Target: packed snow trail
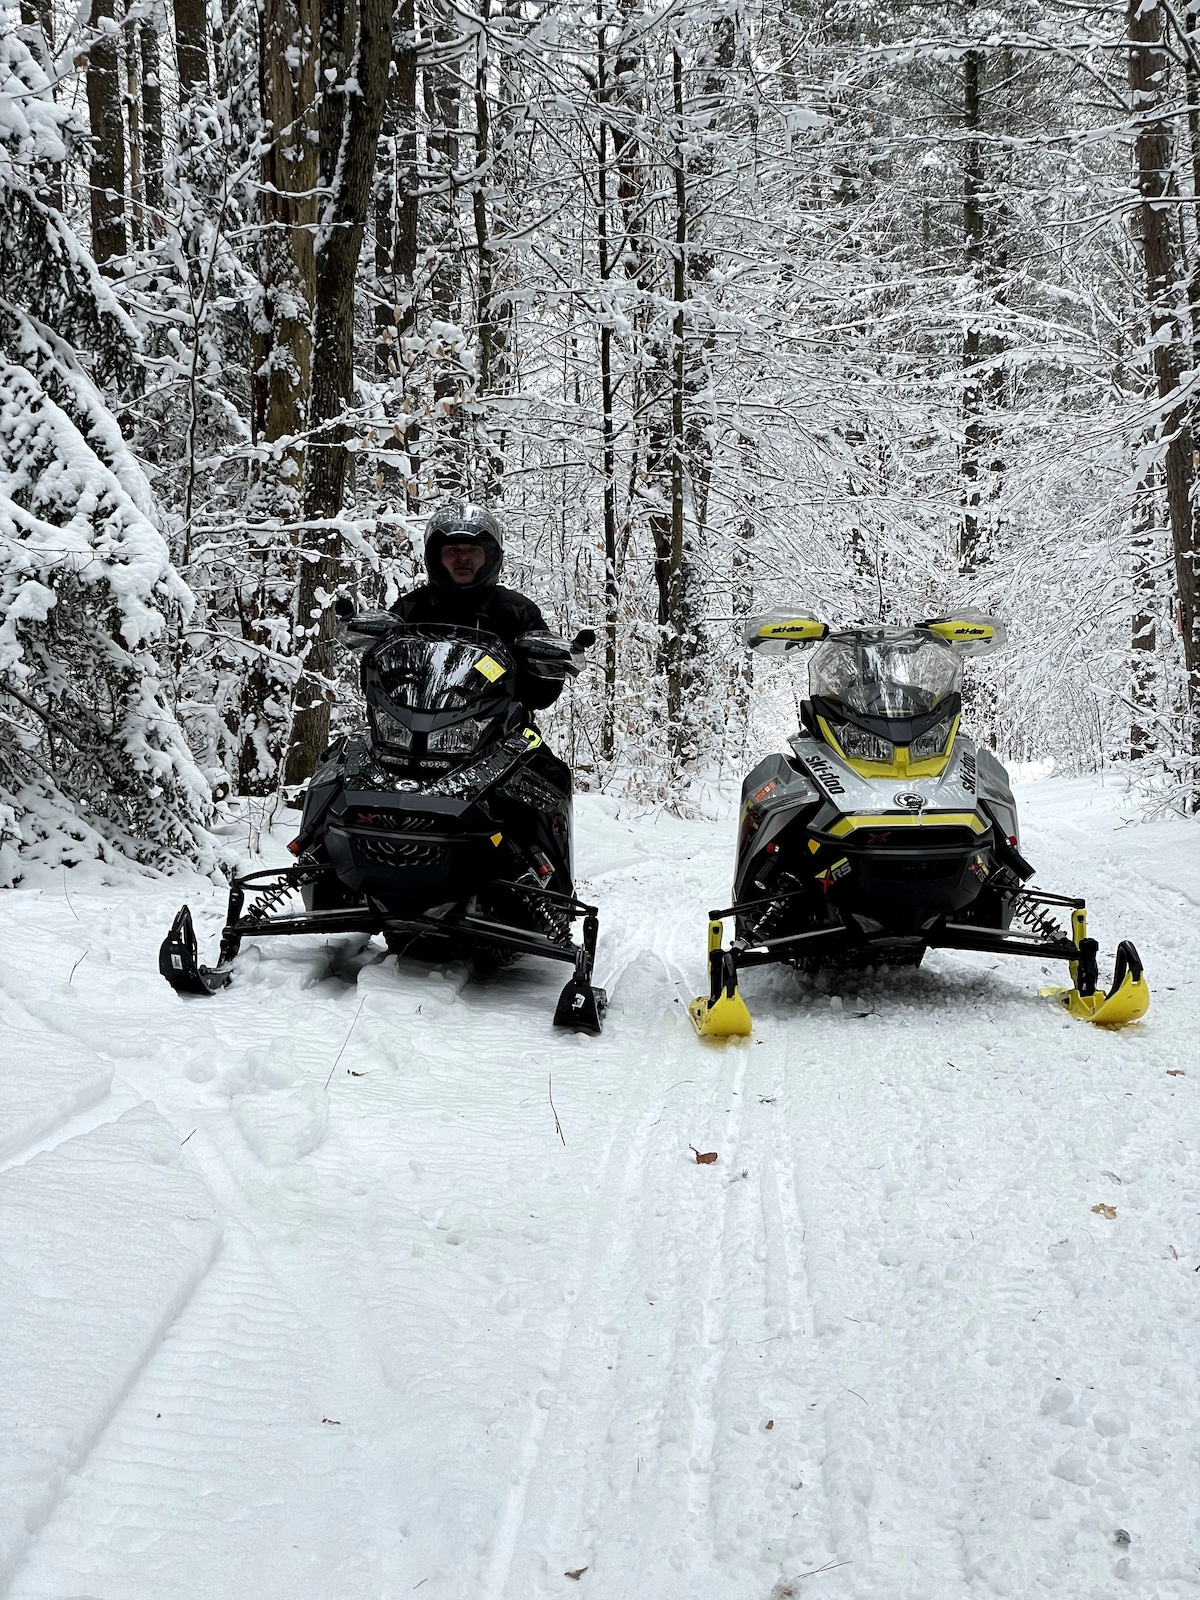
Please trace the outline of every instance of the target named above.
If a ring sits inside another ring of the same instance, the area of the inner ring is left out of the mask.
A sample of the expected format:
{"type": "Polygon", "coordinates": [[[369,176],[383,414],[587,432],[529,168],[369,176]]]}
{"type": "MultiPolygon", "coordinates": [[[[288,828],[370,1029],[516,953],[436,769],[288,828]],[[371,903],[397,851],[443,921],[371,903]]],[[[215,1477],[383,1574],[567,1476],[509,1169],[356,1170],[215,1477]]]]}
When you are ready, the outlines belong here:
{"type": "Polygon", "coordinates": [[[233,986],[210,1000],[181,1000],[156,975],[157,944],[185,893],[210,951],[224,905],[215,886],[73,872],[0,899],[0,1020],[10,1047],[0,1085],[4,1278],[0,1358],[23,1379],[1,1391],[0,1545],[12,1600],[152,1600],[253,1592],[258,1600],[525,1600],[584,1592],[606,1600],[959,1600],[979,1596],[1166,1599],[1200,1588],[1197,1356],[1200,834],[1183,821],[1123,827],[1120,792],[1049,779],[1023,787],[1024,843],[1045,887],[1084,893],[1107,958],[1121,936],[1139,943],[1155,996],[1147,1022],[1113,1036],[1064,1017],[1034,991],[1059,975],[1034,963],[937,952],[921,970],[810,984],[783,970],[746,975],[754,1038],[721,1046],[694,1040],[683,1007],[703,981],[704,912],[727,899],[733,823],[639,818],[602,799],[579,805],[580,867],[602,908],[599,972],[613,999],[600,1040],[558,1034],[549,1025],[562,972],[531,960],[483,985],[347,940],[248,943],[233,986]]]}

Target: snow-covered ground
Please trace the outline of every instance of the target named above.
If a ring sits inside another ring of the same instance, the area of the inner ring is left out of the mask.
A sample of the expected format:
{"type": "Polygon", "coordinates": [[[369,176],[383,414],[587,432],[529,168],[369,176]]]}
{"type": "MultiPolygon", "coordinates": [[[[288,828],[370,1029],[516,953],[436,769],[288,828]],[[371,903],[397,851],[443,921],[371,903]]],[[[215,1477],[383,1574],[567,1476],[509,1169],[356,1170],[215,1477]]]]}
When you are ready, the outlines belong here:
{"type": "Polygon", "coordinates": [[[920,972],[807,987],[785,971],[747,976],[754,1038],[721,1046],[694,1040],[683,1005],[702,984],[704,913],[727,897],[733,824],[632,816],[602,798],[579,804],[579,865],[602,907],[601,971],[613,999],[602,1039],[555,1035],[549,1020],[563,971],[530,962],[484,985],[343,942],[281,941],[245,948],[235,986],[210,1000],[181,1000],[156,975],[157,943],[186,895],[211,955],[223,899],[208,881],[103,880],[83,869],[0,897],[0,1587],[14,1600],[401,1600],[523,1600],[580,1593],[607,1600],[949,1600],[981,1596],[1164,1600],[1200,1589],[1200,1144],[1197,1140],[1200,830],[1182,821],[1125,826],[1120,790],[1049,778],[1023,786],[1024,845],[1046,887],[1087,894],[1105,965],[1122,935],[1139,944],[1156,997],[1146,1022],[1114,1036],[1068,1019],[1035,994],[1050,968],[955,954],[933,955],[920,972]]]}

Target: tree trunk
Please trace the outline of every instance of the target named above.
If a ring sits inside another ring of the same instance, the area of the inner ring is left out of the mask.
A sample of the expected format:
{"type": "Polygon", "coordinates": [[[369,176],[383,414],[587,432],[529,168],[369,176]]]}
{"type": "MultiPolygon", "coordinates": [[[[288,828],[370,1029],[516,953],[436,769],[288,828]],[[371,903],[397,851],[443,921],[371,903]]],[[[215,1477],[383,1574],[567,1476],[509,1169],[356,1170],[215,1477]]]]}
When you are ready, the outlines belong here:
{"type": "Polygon", "coordinates": [[[603,301],[600,314],[600,375],[601,379],[605,621],[604,632],[604,692],[601,732],[601,756],[606,762],[615,758],[616,700],[618,661],[619,596],[615,462],[614,391],[612,355],[611,255],[609,238],[608,193],[609,164],[608,141],[608,104],[610,93],[603,0],[597,0],[597,83],[600,112],[598,135],[597,191],[597,220],[599,268],[603,301]]]}
{"type": "Polygon", "coordinates": [[[685,411],[684,402],[686,372],[685,341],[687,286],[688,203],[682,89],[682,62],[678,49],[672,51],[672,81],[676,144],[673,163],[675,222],[673,285],[670,480],[670,542],[668,588],[667,708],[674,756],[678,762],[690,754],[691,739],[684,719],[684,699],[694,640],[685,549],[684,502],[685,411]]]}
{"type": "Polygon", "coordinates": [[[309,449],[304,482],[304,550],[297,590],[297,637],[309,643],[298,693],[285,781],[291,786],[308,780],[328,740],[335,620],[330,598],[340,579],[341,534],[331,523],[341,515],[349,455],[345,445],[350,433],[343,416],[353,402],[355,284],[370,201],[375,157],[388,93],[392,38],[393,0],[362,0],[358,18],[357,48],[350,68],[357,88],[342,93],[343,123],[329,131],[336,136],[337,161],[329,166],[334,188],[322,215],[316,250],[315,336],[309,449]]]}
{"type": "Polygon", "coordinates": [[[1168,57],[1163,47],[1163,7],[1148,0],[1128,0],[1129,76],[1133,115],[1136,120],[1135,171],[1141,202],[1139,213],[1154,370],[1162,413],[1159,432],[1166,446],[1163,464],[1186,673],[1187,708],[1190,715],[1193,754],[1200,750],[1200,557],[1193,509],[1195,441],[1190,411],[1179,387],[1191,335],[1176,313],[1173,288],[1180,276],[1180,253],[1172,224],[1174,207],[1168,204],[1173,168],[1171,129],[1164,108],[1167,93],[1168,57]]]}
{"type": "Polygon", "coordinates": [[[392,73],[382,132],[382,156],[375,189],[375,264],[377,301],[375,311],[375,375],[399,381],[402,422],[401,435],[407,464],[403,476],[406,509],[414,515],[419,509],[419,421],[411,410],[405,384],[410,362],[405,346],[416,326],[416,280],[419,209],[418,205],[417,84],[418,49],[414,0],[400,0],[393,37],[392,73]]]}
{"type": "Polygon", "coordinates": [[[115,27],[114,0],[93,0],[89,27],[100,30],[88,53],[87,90],[92,149],[89,173],[92,240],[92,254],[103,271],[114,257],[125,256],[127,249],[125,206],[125,152],[118,55],[118,33],[115,27]]]}
{"type": "Polygon", "coordinates": [[[155,18],[152,14],[139,23],[139,42],[141,61],[141,99],[144,148],[144,185],[149,231],[156,233],[161,231],[164,200],[164,151],[163,110],[160,74],[161,68],[158,30],[155,18]]]}
{"type": "MultiPolygon", "coordinates": [[[[457,182],[462,87],[460,69],[461,38],[454,11],[448,0],[432,0],[432,59],[422,68],[423,88],[427,121],[426,146],[429,166],[426,214],[430,223],[430,248],[435,252],[430,277],[430,311],[434,322],[457,327],[461,314],[461,267],[458,235],[457,182]]],[[[435,356],[434,394],[437,423],[433,440],[435,482],[448,496],[461,496],[468,490],[462,407],[465,373],[453,349],[445,343],[435,356]]]]}
{"type": "Polygon", "coordinates": [[[124,24],[125,103],[128,134],[129,169],[130,219],[133,247],[140,249],[147,239],[146,197],[144,171],[144,153],[141,114],[142,108],[139,27],[137,20],[127,17],[124,24]]]}
{"type": "Polygon", "coordinates": [[[277,447],[263,464],[249,501],[253,515],[267,524],[256,553],[261,576],[242,612],[243,633],[255,647],[256,664],[246,684],[241,723],[246,730],[238,773],[242,793],[253,793],[273,784],[288,732],[282,717],[266,721],[264,706],[288,704],[292,687],[274,680],[266,646],[276,646],[284,597],[272,576],[278,537],[271,525],[282,523],[293,540],[302,508],[301,491],[312,382],[312,307],[315,294],[314,233],[316,225],[318,164],[315,109],[318,21],[317,0],[265,0],[261,15],[260,92],[263,115],[271,134],[262,158],[260,195],[262,308],[256,322],[253,427],[255,442],[277,447]],[[264,770],[261,747],[266,745],[270,756],[264,770]]]}
{"type": "Polygon", "coordinates": [[[1148,473],[1135,503],[1131,547],[1132,580],[1136,607],[1131,627],[1130,693],[1133,709],[1130,725],[1130,760],[1142,759],[1154,752],[1154,739],[1150,725],[1156,707],[1154,691],[1156,642],[1154,562],[1156,501],[1152,474],[1148,473]]]}
{"type": "Polygon", "coordinates": [[[202,85],[207,91],[209,79],[206,0],[174,0],[174,13],[176,40],[176,59],[182,99],[188,99],[194,85],[202,85]]]}

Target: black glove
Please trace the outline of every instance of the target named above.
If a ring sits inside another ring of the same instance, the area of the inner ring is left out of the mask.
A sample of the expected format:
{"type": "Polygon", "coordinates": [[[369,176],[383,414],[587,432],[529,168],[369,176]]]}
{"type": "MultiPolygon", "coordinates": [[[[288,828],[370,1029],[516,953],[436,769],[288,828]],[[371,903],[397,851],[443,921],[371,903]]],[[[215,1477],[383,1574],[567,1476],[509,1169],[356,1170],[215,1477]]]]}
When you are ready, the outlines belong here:
{"type": "Polygon", "coordinates": [[[563,683],[567,676],[576,677],[580,670],[580,663],[576,660],[570,644],[559,636],[542,630],[521,634],[514,642],[513,649],[521,665],[529,676],[549,682],[563,683]]]}

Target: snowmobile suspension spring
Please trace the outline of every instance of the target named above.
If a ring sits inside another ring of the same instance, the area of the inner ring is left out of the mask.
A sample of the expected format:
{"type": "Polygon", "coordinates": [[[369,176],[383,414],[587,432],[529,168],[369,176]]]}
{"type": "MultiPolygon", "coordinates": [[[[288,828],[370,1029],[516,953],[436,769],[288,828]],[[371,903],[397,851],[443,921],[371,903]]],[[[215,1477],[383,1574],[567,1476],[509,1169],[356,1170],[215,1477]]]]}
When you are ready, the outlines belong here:
{"type": "Polygon", "coordinates": [[[308,884],[315,883],[322,874],[319,870],[289,879],[261,892],[261,896],[247,914],[247,920],[259,922],[264,921],[295,890],[308,884]]]}
{"type": "Polygon", "coordinates": [[[1049,941],[1064,940],[1070,942],[1070,936],[1062,928],[1053,916],[1041,905],[1036,896],[1025,893],[1020,893],[1014,897],[1013,911],[1033,933],[1049,941]]]}

